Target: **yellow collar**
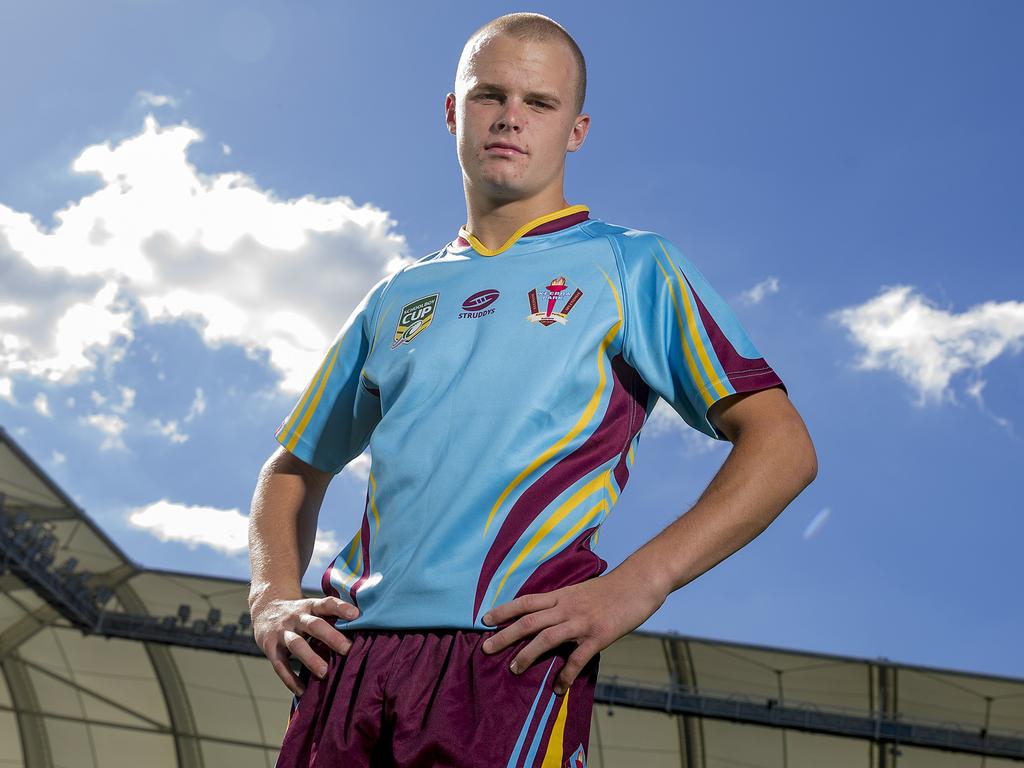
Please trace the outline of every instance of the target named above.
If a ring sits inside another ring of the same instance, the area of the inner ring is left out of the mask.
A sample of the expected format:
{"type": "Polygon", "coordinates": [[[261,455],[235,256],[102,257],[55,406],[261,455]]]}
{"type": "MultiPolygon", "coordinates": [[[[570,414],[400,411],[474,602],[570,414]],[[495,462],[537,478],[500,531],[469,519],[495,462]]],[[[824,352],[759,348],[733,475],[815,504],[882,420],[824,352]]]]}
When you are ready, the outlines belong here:
{"type": "Polygon", "coordinates": [[[492,250],[485,246],[463,226],[459,228],[459,237],[474,248],[479,254],[486,256],[493,256],[501,253],[511,247],[519,238],[536,234],[546,234],[575,224],[588,217],[581,217],[576,214],[589,213],[588,205],[578,204],[561,209],[535,218],[522,226],[499,247],[492,250]],[[562,226],[549,224],[561,219],[568,219],[562,226]],[[532,230],[543,228],[539,233],[532,230]]]}

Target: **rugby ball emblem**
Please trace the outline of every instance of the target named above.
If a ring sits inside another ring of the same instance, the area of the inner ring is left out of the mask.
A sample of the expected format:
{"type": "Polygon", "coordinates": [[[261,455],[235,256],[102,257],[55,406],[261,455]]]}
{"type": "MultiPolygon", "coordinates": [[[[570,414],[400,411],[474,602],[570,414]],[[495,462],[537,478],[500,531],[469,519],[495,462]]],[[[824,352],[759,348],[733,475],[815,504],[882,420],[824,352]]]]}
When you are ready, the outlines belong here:
{"type": "Polygon", "coordinates": [[[462,303],[462,309],[466,311],[479,311],[493,304],[498,298],[500,294],[497,289],[485,289],[473,294],[462,303]]]}

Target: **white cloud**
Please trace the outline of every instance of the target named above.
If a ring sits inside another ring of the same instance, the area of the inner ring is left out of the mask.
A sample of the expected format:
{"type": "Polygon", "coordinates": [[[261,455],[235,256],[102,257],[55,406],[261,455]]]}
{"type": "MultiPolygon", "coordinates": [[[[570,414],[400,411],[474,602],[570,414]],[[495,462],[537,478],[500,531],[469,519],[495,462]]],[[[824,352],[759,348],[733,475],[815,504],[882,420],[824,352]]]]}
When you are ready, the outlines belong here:
{"type": "MultiPolygon", "coordinates": [[[[106,406],[110,411],[106,413],[93,413],[85,415],[79,417],[79,423],[94,427],[106,436],[100,446],[102,450],[119,449],[127,449],[121,436],[128,427],[128,422],[123,417],[127,417],[134,403],[136,391],[130,387],[119,385],[120,402],[116,402],[96,390],[90,390],[90,398],[97,407],[106,406]]],[[[74,404],[74,398],[68,398],[69,407],[74,404]]]]}
{"type": "Polygon", "coordinates": [[[33,408],[41,415],[49,417],[52,417],[52,413],[49,409],[48,399],[44,393],[38,393],[33,401],[33,408]]]}
{"type": "Polygon", "coordinates": [[[1018,353],[1024,346],[1024,301],[989,301],[975,306],[959,314],[939,307],[909,286],[884,287],[879,295],[860,305],[831,312],[828,318],[846,328],[852,341],[863,353],[853,364],[856,370],[889,370],[900,376],[916,393],[915,405],[922,406],[929,402],[956,401],[951,385],[952,376],[964,371],[979,372],[1000,355],[1018,353]]]}
{"type": "Polygon", "coordinates": [[[775,276],[770,276],[746,291],[740,294],[739,302],[747,304],[757,304],[761,302],[765,296],[779,292],[779,281],[775,276]]]}
{"type": "Polygon", "coordinates": [[[151,419],[149,423],[150,428],[171,442],[177,444],[183,443],[188,440],[188,435],[181,433],[178,427],[178,423],[175,419],[164,422],[158,419],[151,419]]]}
{"type": "Polygon", "coordinates": [[[177,107],[179,104],[179,100],[171,96],[160,94],[155,94],[145,90],[141,90],[137,94],[139,101],[146,105],[159,107],[160,106],[166,106],[177,107]]]}
{"type": "Polygon", "coordinates": [[[13,381],[8,377],[0,376],[0,397],[12,403],[16,402],[13,396],[13,381]]]}
{"type": "Polygon", "coordinates": [[[356,457],[344,467],[343,472],[360,481],[366,481],[369,477],[372,462],[369,450],[363,451],[363,453],[356,457]]]}
{"type": "Polygon", "coordinates": [[[113,145],[109,142],[86,147],[71,164],[73,172],[97,176],[102,186],[53,214],[57,225],[47,230],[28,214],[0,205],[0,307],[30,305],[28,314],[6,308],[0,315],[0,376],[18,373],[68,384],[103,364],[120,359],[140,322],[181,321],[191,324],[211,348],[228,343],[241,346],[254,359],[267,353],[270,364],[282,374],[281,391],[294,396],[303,388],[349,312],[376,280],[408,262],[405,240],[393,232],[395,223],[387,212],[368,204],[357,206],[349,197],[280,199],[241,172],[204,174],[188,161],[188,147],[205,136],[186,122],[164,128],[149,114],[140,133],[113,145]]]}
{"type": "Polygon", "coordinates": [[[183,421],[189,422],[198,416],[204,413],[206,409],[205,395],[201,387],[196,387],[195,396],[183,421]]]}
{"type": "Polygon", "coordinates": [[[643,427],[645,436],[654,436],[678,430],[683,431],[690,429],[675,410],[663,398],[658,398],[655,406],[643,427]]]}
{"type": "Polygon", "coordinates": [[[341,544],[337,539],[333,531],[324,531],[318,528],[311,557],[311,564],[318,565],[322,565],[335,557],[341,548],[341,544]]]}
{"type": "Polygon", "coordinates": [[[830,515],[830,509],[826,507],[818,512],[805,528],[802,535],[803,540],[807,540],[813,537],[822,529],[830,515]]]}
{"type": "Polygon", "coordinates": [[[119,386],[122,401],[118,404],[111,403],[110,408],[114,411],[123,415],[130,410],[134,403],[136,391],[128,386],[119,386]]]}
{"type": "Polygon", "coordinates": [[[125,421],[118,416],[111,414],[90,414],[79,417],[80,423],[94,427],[106,436],[100,446],[101,450],[127,449],[121,436],[127,425],[125,421]]]}
{"type": "Polygon", "coordinates": [[[673,434],[682,438],[685,443],[684,454],[691,455],[712,452],[727,443],[712,438],[687,424],[667,401],[659,397],[643,428],[643,437],[652,437],[665,434],[673,434]]]}
{"type": "MultiPolygon", "coordinates": [[[[247,555],[249,517],[243,514],[236,508],[226,509],[197,505],[186,505],[162,499],[154,503],[129,510],[127,518],[131,525],[149,532],[162,541],[183,543],[193,550],[201,545],[209,547],[230,555],[247,555]]],[[[335,556],[341,546],[333,532],[318,529],[311,564],[320,564],[335,556]]]]}
{"type": "MultiPolygon", "coordinates": [[[[5,325],[11,328],[0,336],[0,373],[22,373],[53,382],[72,383],[80,372],[95,368],[95,357],[101,349],[111,360],[117,360],[124,350],[116,345],[120,339],[131,339],[130,317],[118,295],[118,284],[113,281],[107,281],[82,300],[77,295],[70,298],[57,289],[54,297],[39,296],[33,312],[25,317],[9,317],[0,319],[0,331],[5,325]]],[[[9,280],[6,273],[0,292],[20,290],[16,264],[13,279],[9,280]]],[[[0,236],[4,235],[3,218],[4,206],[0,205],[0,236]]],[[[0,273],[9,267],[0,250],[0,273]]]]}
{"type": "Polygon", "coordinates": [[[28,314],[28,309],[23,306],[12,304],[4,304],[0,306],[0,319],[11,319],[23,317],[28,314]]]}
{"type": "Polygon", "coordinates": [[[60,465],[65,463],[66,459],[66,455],[54,449],[51,456],[51,463],[55,465],[60,465]]]}
{"type": "Polygon", "coordinates": [[[1012,422],[1008,419],[998,415],[991,411],[986,404],[983,395],[983,389],[987,385],[987,381],[979,377],[965,387],[966,394],[974,400],[980,410],[994,422],[998,426],[1004,429],[1014,438],[1019,439],[1012,422]]]}

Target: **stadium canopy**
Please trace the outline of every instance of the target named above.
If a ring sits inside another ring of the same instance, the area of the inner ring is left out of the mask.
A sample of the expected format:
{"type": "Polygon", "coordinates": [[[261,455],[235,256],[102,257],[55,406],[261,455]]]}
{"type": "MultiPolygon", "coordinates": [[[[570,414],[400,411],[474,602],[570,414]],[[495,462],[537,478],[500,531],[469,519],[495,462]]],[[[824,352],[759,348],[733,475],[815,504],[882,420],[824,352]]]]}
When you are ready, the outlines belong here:
{"type": "MultiPolygon", "coordinates": [[[[274,766],[292,698],[252,639],[247,612],[248,581],[145,568],[129,559],[0,427],[0,766],[72,768],[274,766]]],[[[646,766],[693,768],[936,768],[1024,765],[1024,680],[670,634],[635,631],[603,650],[591,733],[590,768],[646,766]]]]}

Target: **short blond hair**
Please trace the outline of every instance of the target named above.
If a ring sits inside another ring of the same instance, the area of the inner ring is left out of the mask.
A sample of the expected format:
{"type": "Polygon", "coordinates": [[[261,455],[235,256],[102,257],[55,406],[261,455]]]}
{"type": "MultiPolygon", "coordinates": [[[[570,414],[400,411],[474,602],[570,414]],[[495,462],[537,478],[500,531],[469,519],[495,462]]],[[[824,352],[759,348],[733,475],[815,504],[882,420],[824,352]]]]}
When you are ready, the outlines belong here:
{"type": "Polygon", "coordinates": [[[465,44],[461,61],[466,60],[468,52],[479,38],[500,35],[507,35],[523,41],[535,42],[560,41],[567,45],[576,64],[577,76],[575,87],[575,114],[582,113],[586,92],[586,65],[584,55],[574,39],[563,27],[552,19],[542,14],[530,12],[517,12],[503,15],[488,22],[474,31],[465,44]]]}

